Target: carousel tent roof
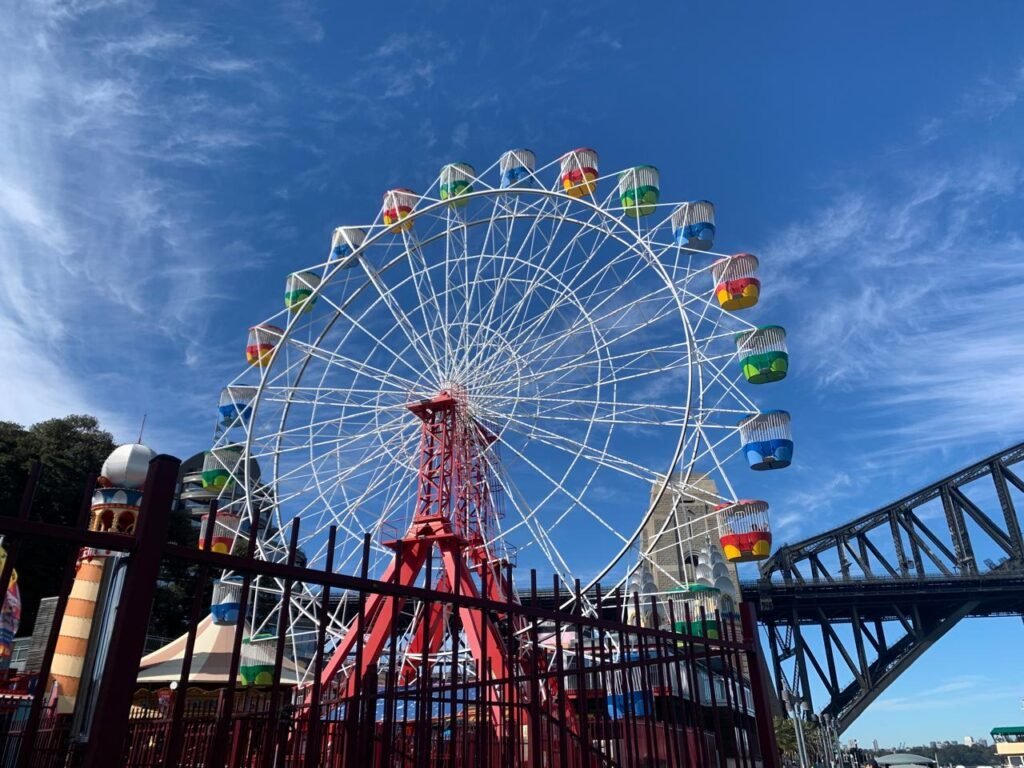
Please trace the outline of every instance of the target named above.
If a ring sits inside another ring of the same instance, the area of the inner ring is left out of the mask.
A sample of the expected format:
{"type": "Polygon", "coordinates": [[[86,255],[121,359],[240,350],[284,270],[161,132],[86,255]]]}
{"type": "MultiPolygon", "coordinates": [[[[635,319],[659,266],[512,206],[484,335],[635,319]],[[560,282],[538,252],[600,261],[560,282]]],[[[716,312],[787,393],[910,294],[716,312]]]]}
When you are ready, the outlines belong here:
{"type": "MultiPolygon", "coordinates": [[[[235,625],[217,625],[213,623],[212,616],[208,616],[198,625],[189,678],[189,684],[225,684],[228,679],[235,629],[235,625]]],[[[144,657],[141,661],[137,682],[150,684],[177,681],[180,676],[187,635],[182,636],[144,657]]],[[[302,672],[286,653],[283,660],[281,683],[288,685],[297,685],[302,672]]]]}

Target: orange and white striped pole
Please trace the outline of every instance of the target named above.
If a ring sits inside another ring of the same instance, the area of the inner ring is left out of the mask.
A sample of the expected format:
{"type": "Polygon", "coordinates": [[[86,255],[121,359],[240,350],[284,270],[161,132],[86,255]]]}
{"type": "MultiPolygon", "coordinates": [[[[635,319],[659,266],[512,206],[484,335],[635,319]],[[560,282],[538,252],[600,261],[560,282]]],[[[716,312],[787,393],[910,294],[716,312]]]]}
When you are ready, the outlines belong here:
{"type": "Polygon", "coordinates": [[[68,713],[73,710],[80,684],[105,564],[105,557],[81,557],[61,626],[51,667],[52,679],[59,684],[58,713],[68,713]]]}
{"type": "MultiPolygon", "coordinates": [[[[79,562],[65,613],[62,618],[51,670],[51,680],[57,684],[57,711],[61,713],[73,712],[82,680],[85,661],[99,601],[105,598],[101,594],[104,571],[109,552],[83,548],[79,553],[79,562]]],[[[90,530],[128,535],[134,535],[141,498],[141,489],[153,450],[138,444],[118,447],[104,463],[91,506],[90,530]]]]}

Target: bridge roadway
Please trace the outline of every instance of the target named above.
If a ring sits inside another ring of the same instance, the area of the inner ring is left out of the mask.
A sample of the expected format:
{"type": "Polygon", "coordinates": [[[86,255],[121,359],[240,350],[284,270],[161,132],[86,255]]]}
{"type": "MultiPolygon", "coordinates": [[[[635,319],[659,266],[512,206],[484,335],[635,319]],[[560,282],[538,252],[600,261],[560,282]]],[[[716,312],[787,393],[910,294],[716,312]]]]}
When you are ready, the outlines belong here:
{"type": "Polygon", "coordinates": [[[768,595],[762,592],[763,585],[757,581],[745,581],[741,584],[743,599],[759,606],[758,617],[764,623],[779,623],[789,620],[795,613],[801,623],[818,623],[822,611],[833,621],[853,622],[858,615],[861,621],[898,621],[918,610],[946,610],[952,605],[973,604],[964,617],[1019,616],[1024,608],[1024,573],[994,573],[978,576],[930,577],[911,581],[883,578],[868,578],[843,582],[793,582],[773,585],[768,595]]]}

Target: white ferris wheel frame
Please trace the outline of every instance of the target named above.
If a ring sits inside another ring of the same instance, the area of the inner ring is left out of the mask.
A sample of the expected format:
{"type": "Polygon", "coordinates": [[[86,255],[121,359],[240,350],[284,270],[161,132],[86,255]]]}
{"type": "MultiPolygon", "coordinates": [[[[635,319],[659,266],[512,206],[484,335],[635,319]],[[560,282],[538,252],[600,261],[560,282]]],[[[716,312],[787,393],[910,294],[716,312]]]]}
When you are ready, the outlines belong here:
{"type": "MultiPolygon", "coordinates": [[[[673,490],[695,499],[688,486],[702,439],[707,448],[703,453],[713,460],[731,498],[736,497],[715,448],[723,441],[712,442],[703,434],[696,435],[690,447],[690,460],[681,462],[687,449],[687,427],[693,423],[693,414],[705,412],[705,396],[710,384],[728,379],[724,369],[735,356],[735,351],[709,359],[698,342],[688,308],[689,302],[703,304],[698,325],[711,310],[719,315],[734,318],[737,325],[750,329],[757,327],[714,305],[710,290],[695,292],[684,289],[662,260],[662,254],[669,251],[703,257],[725,256],[711,251],[699,251],[668,243],[657,254],[638,227],[631,226],[625,216],[615,216],[616,208],[605,208],[592,197],[574,198],[559,190],[546,189],[542,186],[495,188],[486,186],[479,176],[474,179],[475,190],[460,195],[460,201],[470,202],[481,199],[497,198],[503,201],[527,197],[555,203],[555,208],[519,213],[513,205],[497,217],[498,203],[492,208],[491,216],[471,220],[459,219],[456,226],[467,232],[470,228],[504,219],[556,219],[578,225],[580,232],[597,231],[616,241],[629,253],[644,261],[647,268],[653,269],[668,289],[685,335],[686,371],[685,401],[682,405],[682,418],[668,473],[656,474],[658,485],[634,531],[624,539],[617,553],[598,573],[587,580],[585,592],[599,582],[632,551],[666,493],[673,490]],[[559,203],[582,208],[589,216],[570,217],[557,208],[559,203]],[[686,473],[680,478],[673,477],[671,469],[681,465],[686,473]],[[725,360],[719,367],[710,363],[719,357],[725,360]],[[594,218],[605,224],[605,229],[592,224],[594,218]],[[634,235],[631,242],[624,235],[628,229],[634,235]]],[[[376,269],[364,255],[368,250],[393,234],[392,225],[382,224],[379,213],[365,241],[349,255],[339,260],[329,260],[308,269],[323,269],[323,277],[307,301],[312,302],[322,298],[334,309],[333,317],[325,323],[314,345],[324,338],[361,292],[377,290],[374,305],[385,300],[385,293],[390,292],[380,281],[380,276],[403,260],[412,260],[412,253],[438,240],[451,237],[451,225],[420,242],[406,230],[401,232],[403,246],[389,262],[376,269]],[[340,307],[325,296],[325,290],[339,274],[349,273],[355,265],[362,269],[365,277],[355,292],[340,307]]],[[[260,375],[251,404],[250,424],[256,424],[275,365],[290,343],[295,343],[294,335],[305,319],[305,314],[285,311],[274,316],[285,314],[287,319],[283,332],[260,375]]],[[[254,504],[264,505],[268,498],[251,472],[249,457],[253,455],[254,431],[246,427],[239,482],[245,493],[245,510],[251,520],[254,504]]],[[[417,194],[419,202],[404,221],[414,226],[417,221],[444,213],[450,221],[453,215],[450,201],[417,194]]],[[[726,390],[743,404],[746,413],[757,413],[759,409],[739,388],[726,384],[726,390]]],[[[671,519],[670,515],[656,534],[652,536],[648,550],[638,554],[654,561],[656,544],[667,530],[671,519]]],[[[280,554],[280,547],[273,546],[257,537],[257,555],[273,557],[280,554]]],[[[647,228],[652,232],[661,231],[669,220],[674,204],[660,203],[657,210],[669,209],[669,215],[647,228]]],[[[306,367],[314,357],[308,348],[295,381],[301,381],[306,367]]],[[[687,282],[695,276],[709,271],[710,264],[699,269],[686,268],[687,282]]],[[[282,431],[292,407],[290,399],[281,411],[280,426],[282,431]]],[[[706,344],[718,338],[731,336],[737,331],[729,330],[703,339],[706,344]]],[[[275,454],[274,466],[270,468],[272,481],[277,480],[278,458],[275,454]]],[[[315,618],[308,607],[301,611],[311,619],[315,618]]],[[[631,573],[631,569],[614,586],[620,586],[631,573]]],[[[281,499],[273,502],[277,515],[281,499]]],[[[569,583],[570,573],[559,573],[569,583]]],[[[710,502],[711,498],[699,498],[700,502],[710,502]]],[[[299,346],[313,347],[303,342],[298,342],[299,346]]],[[[584,487],[585,491],[593,479],[593,475],[584,487]]],[[[732,432],[728,430],[725,439],[732,437],[732,432]]],[[[712,409],[719,403],[711,403],[708,408],[712,409]]],[[[412,271],[406,280],[414,279],[412,271]]],[[[535,177],[543,168],[533,173],[535,177]]]]}

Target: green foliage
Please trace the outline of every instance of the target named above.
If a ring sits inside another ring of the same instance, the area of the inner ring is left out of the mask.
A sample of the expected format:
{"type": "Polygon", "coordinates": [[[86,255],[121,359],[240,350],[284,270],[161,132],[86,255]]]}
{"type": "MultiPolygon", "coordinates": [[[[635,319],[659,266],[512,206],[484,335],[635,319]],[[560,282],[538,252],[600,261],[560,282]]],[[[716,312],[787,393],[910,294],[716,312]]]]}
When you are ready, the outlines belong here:
{"type": "MultiPolygon", "coordinates": [[[[775,717],[774,724],[777,745],[783,754],[795,759],[798,753],[796,729],[796,720],[775,717]]],[[[802,725],[808,754],[812,762],[821,761],[818,725],[811,721],[803,721],[802,725]]]]}
{"type": "Polygon", "coordinates": [[[798,753],[795,728],[792,720],[776,717],[774,720],[774,725],[777,745],[779,749],[784,755],[793,756],[798,753]]]}
{"type": "MultiPolygon", "coordinates": [[[[103,462],[115,446],[112,436],[100,428],[96,418],[85,415],[72,415],[38,423],[26,429],[12,422],[0,422],[0,506],[6,514],[16,514],[32,461],[38,459],[44,465],[33,500],[32,517],[52,523],[69,524],[76,520],[83,502],[84,485],[90,473],[98,473],[103,462]]],[[[17,565],[23,606],[20,635],[31,634],[40,598],[56,594],[59,588],[61,572],[65,563],[66,549],[48,541],[25,541],[17,565]]]]}
{"type": "MultiPolygon", "coordinates": [[[[41,461],[42,471],[32,503],[32,518],[59,524],[73,524],[82,508],[85,482],[90,474],[98,474],[104,461],[116,447],[112,435],[101,429],[95,416],[71,415],[66,417],[44,421],[27,428],[11,422],[0,422],[0,508],[7,514],[15,514],[19,507],[23,489],[33,460],[41,461]]],[[[31,634],[40,598],[57,594],[70,548],[50,541],[25,541],[17,563],[23,607],[19,636],[31,634]]],[[[172,638],[184,632],[196,568],[179,563],[164,563],[151,614],[150,633],[172,638]]],[[[195,544],[196,536],[191,519],[182,510],[172,511],[167,534],[168,540],[183,544],[195,544]]]]}
{"type": "MultiPolygon", "coordinates": [[[[193,596],[197,587],[198,567],[175,560],[165,560],[162,564],[150,618],[148,633],[153,636],[169,639],[176,638],[187,631],[187,622],[193,596]]],[[[198,533],[189,515],[179,508],[171,511],[166,539],[170,542],[189,546],[196,546],[198,533]]],[[[212,594],[212,581],[202,585],[201,606],[205,610],[209,605],[212,594]]]]}

